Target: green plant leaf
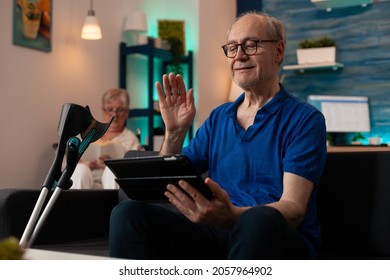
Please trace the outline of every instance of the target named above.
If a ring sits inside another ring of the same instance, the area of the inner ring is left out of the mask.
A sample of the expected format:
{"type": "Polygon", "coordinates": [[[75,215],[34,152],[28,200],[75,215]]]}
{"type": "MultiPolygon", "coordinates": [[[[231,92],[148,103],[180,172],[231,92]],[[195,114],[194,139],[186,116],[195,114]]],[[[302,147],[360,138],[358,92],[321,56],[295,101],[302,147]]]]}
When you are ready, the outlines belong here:
{"type": "Polygon", "coordinates": [[[306,39],[299,42],[299,48],[303,49],[312,48],[329,47],[336,46],[335,42],[334,40],[330,38],[325,36],[326,37],[318,38],[320,39],[316,39],[310,38],[312,39],[306,39]]]}

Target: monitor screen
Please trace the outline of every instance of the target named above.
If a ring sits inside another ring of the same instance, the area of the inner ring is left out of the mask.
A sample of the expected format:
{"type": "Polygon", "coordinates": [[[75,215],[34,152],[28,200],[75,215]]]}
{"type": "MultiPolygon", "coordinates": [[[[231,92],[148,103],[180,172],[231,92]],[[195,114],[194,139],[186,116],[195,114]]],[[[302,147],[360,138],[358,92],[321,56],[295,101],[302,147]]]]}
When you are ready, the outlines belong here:
{"type": "Polygon", "coordinates": [[[308,95],[308,103],[313,105],[323,113],[326,121],[327,132],[353,132],[351,133],[360,132],[370,132],[370,121],[368,97],[362,96],[337,96],[315,95],[308,95]]]}

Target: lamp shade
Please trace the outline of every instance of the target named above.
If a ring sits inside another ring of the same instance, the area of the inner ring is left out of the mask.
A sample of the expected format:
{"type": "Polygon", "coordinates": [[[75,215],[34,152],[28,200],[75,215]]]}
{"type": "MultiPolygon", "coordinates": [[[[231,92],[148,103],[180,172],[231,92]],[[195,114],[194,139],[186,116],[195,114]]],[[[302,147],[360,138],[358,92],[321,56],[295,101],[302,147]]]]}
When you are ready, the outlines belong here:
{"type": "Polygon", "coordinates": [[[127,16],[125,20],[124,31],[134,31],[145,32],[147,31],[147,27],[146,16],[144,12],[138,11],[133,11],[131,15],[127,16]]]}
{"type": "Polygon", "coordinates": [[[90,40],[98,40],[102,38],[102,33],[97,19],[95,15],[89,15],[89,13],[85,19],[81,34],[81,38],[83,39],[90,40]]]}

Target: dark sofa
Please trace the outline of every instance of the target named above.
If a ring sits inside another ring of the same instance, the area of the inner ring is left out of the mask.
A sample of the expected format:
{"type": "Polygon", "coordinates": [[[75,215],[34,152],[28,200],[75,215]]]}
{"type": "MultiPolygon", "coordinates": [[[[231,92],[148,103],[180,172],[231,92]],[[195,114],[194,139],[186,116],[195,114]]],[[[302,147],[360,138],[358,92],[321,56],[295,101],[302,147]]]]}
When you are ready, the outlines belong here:
{"type": "MultiPolygon", "coordinates": [[[[322,180],[318,200],[318,212],[323,234],[323,240],[320,252],[320,259],[390,259],[390,152],[338,152],[329,153],[325,170],[322,180]]],[[[62,192],[33,247],[45,249],[104,256],[108,256],[108,240],[109,218],[112,209],[121,198],[120,192],[113,190],[70,190],[62,192]]],[[[11,236],[20,237],[31,213],[39,194],[39,190],[0,189],[0,238],[11,236]]]]}
{"type": "Polygon", "coordinates": [[[318,200],[318,214],[322,229],[322,237],[321,258],[328,259],[390,259],[390,151],[374,151],[375,147],[368,147],[368,151],[354,152],[342,152],[328,153],[326,166],[321,183],[318,200]]]}
{"type": "MultiPolygon", "coordinates": [[[[62,192],[42,228],[33,245],[33,248],[56,250],[66,252],[108,256],[108,241],[109,219],[112,208],[118,203],[118,190],[68,190],[62,192]]],[[[21,237],[32,212],[41,190],[21,189],[0,189],[0,239],[9,236],[21,237]]]]}

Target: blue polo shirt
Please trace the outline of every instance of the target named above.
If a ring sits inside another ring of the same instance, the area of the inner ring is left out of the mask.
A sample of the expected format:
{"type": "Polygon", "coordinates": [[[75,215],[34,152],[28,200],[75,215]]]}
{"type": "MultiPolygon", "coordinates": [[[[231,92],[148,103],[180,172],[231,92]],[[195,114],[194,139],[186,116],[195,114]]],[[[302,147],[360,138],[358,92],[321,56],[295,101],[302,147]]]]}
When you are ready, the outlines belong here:
{"type": "Polygon", "coordinates": [[[208,172],[209,177],[221,185],[228,193],[233,204],[237,206],[252,206],[274,202],[279,200],[283,191],[283,173],[288,172],[301,176],[313,182],[315,187],[308,206],[306,215],[298,230],[302,234],[314,255],[319,242],[320,232],[316,212],[316,204],[315,200],[320,178],[323,171],[326,158],[326,131],[324,117],[316,108],[287,93],[281,84],[281,90],[275,97],[258,111],[253,124],[246,130],[239,125],[236,118],[237,107],[244,101],[244,93],[235,102],[223,104],[212,111],[209,117],[196,133],[194,137],[183,151],[200,172],[208,172]]]}

